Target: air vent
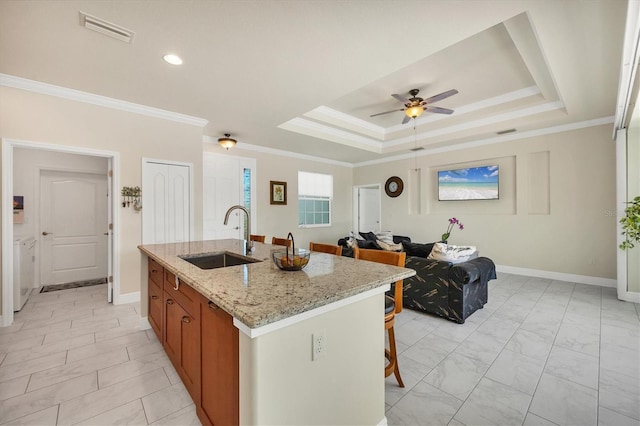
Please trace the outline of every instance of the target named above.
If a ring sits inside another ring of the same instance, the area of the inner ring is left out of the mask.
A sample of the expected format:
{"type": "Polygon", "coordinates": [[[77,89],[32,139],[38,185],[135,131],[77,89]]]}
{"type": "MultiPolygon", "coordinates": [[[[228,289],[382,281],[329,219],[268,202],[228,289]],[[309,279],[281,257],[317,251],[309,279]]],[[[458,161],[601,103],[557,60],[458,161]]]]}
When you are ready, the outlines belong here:
{"type": "Polygon", "coordinates": [[[424,147],[418,147],[414,148],[411,148],[410,151],[419,151],[424,149],[424,147]]]}
{"type": "Polygon", "coordinates": [[[80,11],[80,21],[81,25],[90,30],[92,30],[116,39],[127,43],[131,43],[135,34],[134,32],[123,27],[119,26],[107,21],[85,13],[80,11]]]}
{"type": "Polygon", "coordinates": [[[499,136],[500,135],[511,133],[516,131],[516,129],[514,128],[510,129],[508,129],[496,132],[499,136]]]}

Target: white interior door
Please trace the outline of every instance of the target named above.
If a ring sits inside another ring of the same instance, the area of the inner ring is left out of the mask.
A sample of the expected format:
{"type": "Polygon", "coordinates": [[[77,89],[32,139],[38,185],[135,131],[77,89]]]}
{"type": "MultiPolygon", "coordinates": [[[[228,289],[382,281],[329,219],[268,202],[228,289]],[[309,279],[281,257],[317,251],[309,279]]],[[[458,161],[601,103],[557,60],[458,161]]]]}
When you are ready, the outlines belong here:
{"type": "Polygon", "coordinates": [[[378,187],[365,188],[361,186],[358,190],[358,232],[380,232],[380,188],[378,187]]]}
{"type": "Polygon", "coordinates": [[[94,174],[53,171],[42,171],[40,178],[41,197],[40,208],[41,258],[41,285],[80,281],[107,277],[108,250],[107,221],[108,208],[107,185],[107,176],[94,174]]]}
{"type": "Polygon", "coordinates": [[[173,243],[189,241],[191,224],[191,192],[190,165],[173,164],[151,161],[144,161],[143,166],[142,194],[143,204],[143,244],[173,243]]]}
{"type": "Polygon", "coordinates": [[[203,187],[203,239],[244,238],[244,226],[243,213],[237,210],[233,211],[226,226],[224,224],[225,213],[231,206],[241,204],[241,193],[242,189],[241,180],[242,170],[239,159],[223,156],[219,156],[212,154],[205,154],[204,158],[203,187]]]}

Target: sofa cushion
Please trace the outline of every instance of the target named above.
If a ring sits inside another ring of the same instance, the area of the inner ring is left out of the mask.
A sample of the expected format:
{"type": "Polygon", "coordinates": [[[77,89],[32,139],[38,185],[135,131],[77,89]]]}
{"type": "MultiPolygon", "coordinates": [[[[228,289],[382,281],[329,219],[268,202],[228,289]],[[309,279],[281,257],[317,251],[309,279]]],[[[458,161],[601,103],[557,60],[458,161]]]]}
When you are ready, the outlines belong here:
{"type": "Polygon", "coordinates": [[[410,243],[411,242],[411,238],[406,236],[393,235],[393,242],[396,244],[400,244],[405,241],[410,243]]]}
{"type": "Polygon", "coordinates": [[[368,249],[374,249],[381,250],[381,248],[374,239],[373,241],[370,240],[356,240],[357,243],[359,248],[368,249]]]}
{"type": "Polygon", "coordinates": [[[479,257],[476,247],[472,246],[463,246],[449,245],[439,242],[434,244],[433,248],[428,257],[430,259],[455,263],[465,262],[471,259],[479,257]]]}
{"type": "Polygon", "coordinates": [[[434,243],[423,244],[419,243],[414,243],[403,241],[402,242],[404,249],[408,256],[412,256],[426,258],[430,254],[433,247],[434,243]]]}
{"type": "Polygon", "coordinates": [[[394,244],[392,231],[381,231],[375,234],[377,239],[387,244],[394,244]]]}

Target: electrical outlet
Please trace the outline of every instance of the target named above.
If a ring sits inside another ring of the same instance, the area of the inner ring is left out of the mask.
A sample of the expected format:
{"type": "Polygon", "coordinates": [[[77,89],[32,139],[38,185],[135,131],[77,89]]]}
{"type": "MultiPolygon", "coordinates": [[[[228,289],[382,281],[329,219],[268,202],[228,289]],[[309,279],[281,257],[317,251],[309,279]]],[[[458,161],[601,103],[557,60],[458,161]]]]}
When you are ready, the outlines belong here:
{"type": "Polygon", "coordinates": [[[315,361],[324,357],[326,353],[326,339],[325,332],[326,331],[322,330],[312,334],[312,361],[315,361]]]}

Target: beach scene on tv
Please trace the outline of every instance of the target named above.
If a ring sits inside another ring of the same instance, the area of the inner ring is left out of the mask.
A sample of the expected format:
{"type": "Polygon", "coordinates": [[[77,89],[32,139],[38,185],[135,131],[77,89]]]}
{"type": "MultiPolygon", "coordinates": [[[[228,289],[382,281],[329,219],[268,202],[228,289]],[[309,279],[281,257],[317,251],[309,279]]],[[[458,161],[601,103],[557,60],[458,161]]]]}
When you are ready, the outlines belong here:
{"type": "Polygon", "coordinates": [[[495,165],[452,170],[438,171],[438,181],[439,201],[476,200],[493,200],[499,198],[499,167],[495,165]]]}

